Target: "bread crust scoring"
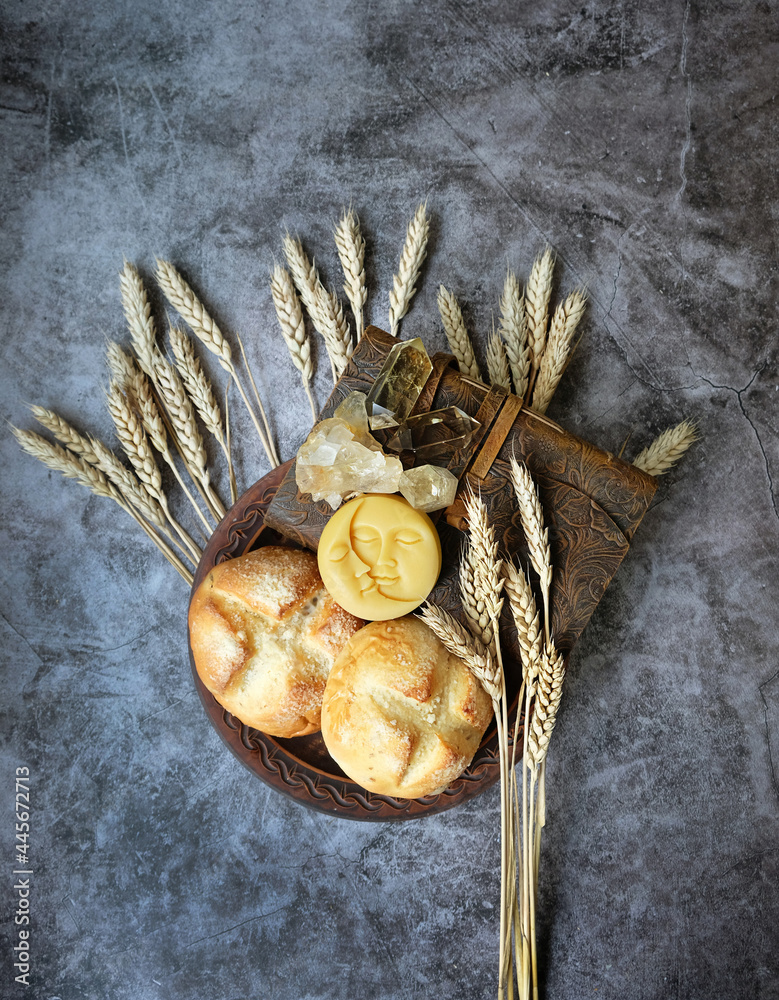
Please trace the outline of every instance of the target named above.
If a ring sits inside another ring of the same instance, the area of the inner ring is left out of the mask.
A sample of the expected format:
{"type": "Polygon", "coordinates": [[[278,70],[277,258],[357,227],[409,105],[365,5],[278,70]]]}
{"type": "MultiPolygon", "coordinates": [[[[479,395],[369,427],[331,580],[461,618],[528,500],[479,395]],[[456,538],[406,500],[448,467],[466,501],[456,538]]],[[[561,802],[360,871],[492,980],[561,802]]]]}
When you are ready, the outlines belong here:
{"type": "Polygon", "coordinates": [[[189,608],[190,643],[199,677],[218,702],[244,723],[273,736],[292,737],[319,731],[322,699],[328,674],[338,653],[363,622],[341,609],[325,591],[313,553],[281,546],[266,546],[214,567],[196,591],[189,608]]]}
{"type": "Polygon", "coordinates": [[[324,694],[321,731],[329,752],[348,776],[370,791],[402,798],[414,798],[439,793],[461,774],[471,761],[492,716],[491,700],[462,661],[450,653],[424,623],[412,615],[396,620],[369,623],[348,641],[330,673],[324,694]]]}

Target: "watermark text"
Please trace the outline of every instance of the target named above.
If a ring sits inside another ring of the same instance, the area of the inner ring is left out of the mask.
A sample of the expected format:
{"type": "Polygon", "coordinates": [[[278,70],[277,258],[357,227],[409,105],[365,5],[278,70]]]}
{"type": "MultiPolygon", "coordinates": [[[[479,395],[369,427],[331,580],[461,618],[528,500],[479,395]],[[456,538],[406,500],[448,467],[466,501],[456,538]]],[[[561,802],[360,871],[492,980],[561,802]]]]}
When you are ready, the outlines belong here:
{"type": "Polygon", "coordinates": [[[30,986],[31,962],[31,888],[33,874],[31,857],[30,828],[31,805],[30,792],[30,769],[26,766],[18,766],[15,772],[15,828],[13,882],[13,903],[15,942],[12,947],[14,978],[16,982],[26,986],[30,986]]]}

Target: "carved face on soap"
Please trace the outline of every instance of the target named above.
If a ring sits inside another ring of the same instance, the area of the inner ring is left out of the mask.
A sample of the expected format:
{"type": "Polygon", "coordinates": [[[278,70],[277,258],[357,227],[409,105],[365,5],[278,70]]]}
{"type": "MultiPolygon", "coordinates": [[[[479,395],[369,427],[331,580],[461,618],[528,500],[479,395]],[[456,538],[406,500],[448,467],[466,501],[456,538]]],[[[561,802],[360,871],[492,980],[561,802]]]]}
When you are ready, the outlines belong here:
{"type": "Polygon", "coordinates": [[[385,598],[405,602],[419,599],[416,572],[420,558],[424,558],[425,539],[426,533],[420,528],[418,515],[412,508],[404,509],[397,504],[393,505],[393,523],[385,523],[375,517],[375,505],[363,499],[358,504],[351,521],[349,536],[352,551],[361,565],[358,581],[361,593],[367,593],[374,588],[385,598]]]}
{"type": "Polygon", "coordinates": [[[441,568],[441,546],[435,526],[427,515],[414,509],[403,497],[379,494],[360,497],[344,505],[331,518],[321,536],[318,552],[319,569],[326,587],[336,602],[348,611],[367,620],[387,620],[408,614],[423,602],[435,584],[441,568]]]}

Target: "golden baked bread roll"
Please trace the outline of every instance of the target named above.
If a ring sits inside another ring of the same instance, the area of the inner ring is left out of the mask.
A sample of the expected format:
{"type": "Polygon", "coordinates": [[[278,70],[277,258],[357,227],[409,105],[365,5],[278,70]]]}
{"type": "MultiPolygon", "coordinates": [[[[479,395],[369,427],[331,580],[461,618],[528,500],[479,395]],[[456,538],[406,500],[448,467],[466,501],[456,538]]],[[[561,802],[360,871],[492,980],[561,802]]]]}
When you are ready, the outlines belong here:
{"type": "Polygon", "coordinates": [[[334,665],[327,682],[322,708],[322,734],[329,753],[347,775],[370,791],[402,798],[415,798],[440,792],[464,770],[473,758],[492,715],[491,700],[463,662],[448,651],[427,625],[413,615],[394,620],[369,623],[349,640],[334,665]]]}
{"type": "Polygon", "coordinates": [[[200,679],[221,705],[246,724],[274,736],[289,737],[306,735],[319,730],[322,698],[328,674],[343,645],[364,624],[338,606],[324,589],[314,553],[285,547],[267,546],[216,566],[203,581],[192,598],[189,611],[190,645],[200,679]]]}

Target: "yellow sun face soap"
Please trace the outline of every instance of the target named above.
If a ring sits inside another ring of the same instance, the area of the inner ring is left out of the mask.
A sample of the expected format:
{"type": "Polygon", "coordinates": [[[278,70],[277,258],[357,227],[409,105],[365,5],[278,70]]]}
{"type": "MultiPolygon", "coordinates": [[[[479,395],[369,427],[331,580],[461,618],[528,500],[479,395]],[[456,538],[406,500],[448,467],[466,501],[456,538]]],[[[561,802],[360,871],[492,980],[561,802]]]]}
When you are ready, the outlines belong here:
{"type": "Polygon", "coordinates": [[[407,615],[423,602],[435,585],[441,568],[441,545],[435,526],[427,515],[415,509],[402,497],[371,493],[349,501],[332,516],[321,536],[318,549],[319,570],[326,588],[337,604],[352,614],[371,621],[383,621],[407,615]]]}

